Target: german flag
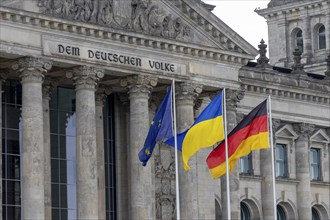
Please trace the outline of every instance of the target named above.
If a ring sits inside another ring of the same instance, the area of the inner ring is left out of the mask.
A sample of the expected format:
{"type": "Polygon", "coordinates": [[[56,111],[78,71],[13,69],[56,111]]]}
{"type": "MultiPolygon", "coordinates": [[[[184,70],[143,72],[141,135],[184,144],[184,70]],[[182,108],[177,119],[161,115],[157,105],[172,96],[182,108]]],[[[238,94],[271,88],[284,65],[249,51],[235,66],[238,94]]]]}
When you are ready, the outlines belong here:
{"type": "MultiPolygon", "coordinates": [[[[253,150],[257,150],[267,148],[269,147],[269,132],[268,123],[267,104],[267,100],[265,100],[255,108],[233,129],[228,136],[228,157],[229,171],[233,170],[239,158],[247,155],[253,150]]],[[[222,141],[209,155],[206,161],[211,173],[214,178],[218,178],[226,173],[226,164],[225,145],[225,141],[222,141]]]]}

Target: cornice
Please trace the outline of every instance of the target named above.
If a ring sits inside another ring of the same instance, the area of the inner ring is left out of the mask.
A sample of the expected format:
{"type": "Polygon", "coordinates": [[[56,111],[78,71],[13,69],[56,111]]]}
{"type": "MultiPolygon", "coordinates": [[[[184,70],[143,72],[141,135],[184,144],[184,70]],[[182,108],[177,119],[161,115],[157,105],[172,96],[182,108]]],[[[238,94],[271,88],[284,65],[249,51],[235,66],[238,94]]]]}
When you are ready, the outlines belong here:
{"type": "Polygon", "coordinates": [[[93,37],[97,39],[102,39],[106,41],[128,43],[126,44],[135,45],[141,47],[151,48],[166,52],[175,53],[179,55],[185,55],[191,58],[205,59],[210,61],[219,62],[226,62],[238,65],[245,65],[250,59],[254,59],[254,55],[245,54],[233,51],[229,51],[186,43],[176,41],[157,37],[149,36],[142,34],[133,33],[121,30],[114,30],[114,29],[85,23],[65,20],[44,15],[37,13],[4,7],[0,7],[0,22],[10,22],[20,24],[27,26],[35,27],[76,34],[90,38],[93,37]]]}
{"type": "Polygon", "coordinates": [[[330,9],[330,1],[319,0],[309,1],[311,0],[303,2],[300,1],[296,3],[287,4],[274,7],[270,7],[268,8],[255,10],[255,11],[258,15],[262,16],[268,20],[270,20],[282,15],[285,14],[289,15],[297,13],[297,12],[306,10],[310,9],[314,9],[314,10],[318,8],[323,10],[330,9]]]}

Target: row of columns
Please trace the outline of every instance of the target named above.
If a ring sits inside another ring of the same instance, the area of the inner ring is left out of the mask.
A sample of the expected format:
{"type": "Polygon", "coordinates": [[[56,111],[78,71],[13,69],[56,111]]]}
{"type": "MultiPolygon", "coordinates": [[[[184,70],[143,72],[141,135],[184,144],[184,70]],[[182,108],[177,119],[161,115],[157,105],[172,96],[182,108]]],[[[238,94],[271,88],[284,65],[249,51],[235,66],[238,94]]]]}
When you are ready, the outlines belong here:
{"type": "MultiPolygon", "coordinates": [[[[13,69],[17,71],[20,75],[22,87],[22,175],[21,183],[22,185],[22,219],[51,219],[51,183],[50,150],[50,129],[49,102],[51,89],[55,86],[53,81],[48,78],[44,80],[46,72],[51,69],[52,65],[50,61],[38,58],[27,57],[21,59],[13,65],[13,69]]],[[[103,71],[92,67],[83,66],[78,67],[67,73],[67,76],[73,80],[76,90],[76,113],[77,117],[76,132],[77,176],[77,215],[78,219],[105,219],[105,187],[104,166],[103,121],[103,114],[102,110],[103,104],[100,100],[95,100],[95,92],[97,83],[104,75],[103,71]],[[100,122],[96,125],[96,121],[100,122]]],[[[5,75],[1,73],[1,81],[5,79],[5,75]]],[[[104,90],[99,95],[104,98],[104,90]]],[[[0,213],[2,217],[2,210],[0,207],[0,213]]]]}
{"type": "MultiPolygon", "coordinates": [[[[50,133],[49,100],[50,89],[57,85],[49,81],[44,82],[45,74],[53,67],[51,62],[38,58],[22,58],[12,67],[20,73],[22,88],[22,210],[22,219],[51,219],[51,180],[50,157],[50,133]]],[[[73,69],[67,73],[67,77],[72,79],[76,90],[76,149],[77,171],[77,219],[105,219],[105,196],[104,175],[104,163],[102,159],[104,154],[103,135],[103,114],[102,110],[105,91],[103,87],[102,95],[95,102],[95,92],[97,84],[104,74],[102,70],[86,66],[81,66],[73,69]]],[[[129,218],[142,219],[151,219],[155,217],[155,190],[152,166],[142,167],[137,155],[144,141],[149,128],[149,99],[152,88],[157,85],[157,78],[139,75],[130,77],[120,82],[127,90],[130,102],[129,129],[128,177],[129,181],[129,218]]],[[[198,210],[197,161],[196,156],[191,159],[192,171],[184,172],[180,158],[179,177],[181,202],[180,206],[182,219],[198,219],[199,215],[198,210]]],[[[201,86],[189,83],[181,83],[177,90],[177,119],[178,131],[182,131],[189,127],[194,121],[194,100],[201,91],[201,86]]],[[[239,218],[240,213],[239,202],[239,192],[238,169],[232,172],[230,180],[231,186],[231,192],[232,218],[239,218]]],[[[236,124],[236,104],[242,97],[236,91],[230,91],[226,100],[232,100],[228,106],[228,129],[232,129],[236,124]]],[[[222,197],[223,217],[226,216],[226,198],[225,193],[222,197]]],[[[224,194],[226,184],[221,184],[224,194]]]]}
{"type": "MultiPolygon", "coordinates": [[[[310,219],[312,215],[311,206],[311,194],[310,173],[310,169],[309,152],[310,144],[309,140],[311,135],[314,130],[315,126],[311,124],[301,123],[296,123],[292,125],[294,130],[297,133],[298,137],[295,142],[296,156],[296,177],[298,181],[297,186],[297,211],[299,219],[310,219]]],[[[262,194],[262,203],[263,219],[268,220],[274,219],[275,214],[273,209],[274,205],[273,199],[273,195],[271,190],[272,186],[272,167],[270,162],[271,160],[271,154],[270,149],[265,149],[260,152],[261,173],[263,177],[263,183],[261,186],[262,194]]],[[[280,127],[280,122],[273,119],[273,133],[280,127]]],[[[276,142],[275,139],[272,141],[276,142]]]]}

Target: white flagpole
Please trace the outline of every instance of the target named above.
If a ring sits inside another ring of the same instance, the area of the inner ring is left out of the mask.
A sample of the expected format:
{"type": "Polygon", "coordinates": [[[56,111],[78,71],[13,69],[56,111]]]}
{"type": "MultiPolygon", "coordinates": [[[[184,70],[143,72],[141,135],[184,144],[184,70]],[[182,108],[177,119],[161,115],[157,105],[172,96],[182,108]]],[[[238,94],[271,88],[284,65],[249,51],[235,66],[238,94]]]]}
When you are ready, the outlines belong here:
{"type": "Polygon", "coordinates": [[[226,178],[227,196],[227,204],[228,220],[231,220],[231,213],[230,196],[230,189],[229,172],[228,155],[228,146],[227,129],[227,122],[226,105],[226,90],[224,87],[223,92],[223,111],[224,109],[223,115],[224,131],[225,141],[225,145],[226,163],[226,178]]]}
{"type": "Polygon", "coordinates": [[[268,106],[269,122],[270,140],[271,154],[272,172],[272,183],[273,199],[273,203],[274,219],[277,220],[277,214],[276,201],[276,197],[275,180],[275,173],[274,162],[275,164],[274,155],[273,137],[272,122],[271,105],[271,97],[269,94],[268,101],[268,106]]]}
{"type": "Polygon", "coordinates": [[[172,96],[173,114],[173,123],[174,139],[175,157],[175,163],[176,181],[176,212],[177,220],[180,220],[180,200],[179,187],[179,183],[178,164],[178,159],[177,140],[177,136],[176,121],[176,117],[175,92],[175,80],[173,80],[172,83],[172,96]]]}

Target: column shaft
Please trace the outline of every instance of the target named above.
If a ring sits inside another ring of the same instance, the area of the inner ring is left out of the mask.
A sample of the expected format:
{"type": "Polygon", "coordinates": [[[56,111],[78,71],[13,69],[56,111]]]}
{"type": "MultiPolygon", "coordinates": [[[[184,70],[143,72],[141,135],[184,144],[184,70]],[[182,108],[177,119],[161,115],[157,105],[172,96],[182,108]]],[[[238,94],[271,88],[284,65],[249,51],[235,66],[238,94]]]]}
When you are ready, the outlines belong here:
{"type": "MultiPolygon", "coordinates": [[[[0,126],[2,130],[2,79],[0,82],[0,101],[1,99],[0,114],[1,118],[0,119],[0,126]]],[[[2,188],[2,181],[0,181],[0,201],[1,205],[0,210],[0,216],[2,219],[2,191],[3,193],[2,188]]],[[[1,177],[2,179],[2,156],[1,154],[0,163],[0,167],[1,177]]],[[[1,148],[1,153],[3,152],[2,145],[2,132],[0,132],[1,134],[0,133],[1,144],[0,142],[1,148]]]]}
{"type": "Polygon", "coordinates": [[[13,66],[13,69],[19,70],[22,84],[22,164],[22,219],[45,219],[44,188],[44,153],[43,130],[43,112],[42,91],[43,75],[47,70],[51,68],[51,63],[37,58],[23,58],[13,66]]]}
{"type": "Polygon", "coordinates": [[[297,201],[298,219],[304,220],[311,219],[312,214],[311,209],[311,197],[310,174],[310,168],[309,151],[310,153],[309,144],[309,138],[315,126],[311,125],[302,123],[300,124],[294,124],[294,129],[299,136],[296,142],[296,175],[299,182],[297,185],[297,201]]]}
{"type": "Polygon", "coordinates": [[[307,14],[306,16],[303,20],[303,37],[304,49],[304,53],[303,51],[304,57],[308,58],[307,59],[306,62],[307,64],[311,62],[310,61],[312,54],[312,47],[311,30],[310,18],[307,14]]]}
{"type": "Polygon", "coordinates": [[[72,72],[68,72],[66,76],[73,79],[76,90],[76,149],[77,171],[77,218],[83,220],[95,220],[99,219],[98,214],[98,177],[97,154],[96,137],[95,104],[95,87],[99,79],[103,77],[103,71],[95,69],[96,68],[85,66],[74,68],[72,72]]]}
{"type": "Polygon", "coordinates": [[[44,185],[45,195],[44,193],[45,199],[45,219],[48,219],[47,220],[52,218],[51,197],[51,157],[50,144],[51,146],[50,139],[50,124],[49,103],[49,93],[44,91],[43,96],[43,120],[44,140],[43,138],[44,144],[44,185]]]}
{"type": "MultiPolygon", "coordinates": [[[[129,206],[130,210],[129,219],[156,219],[155,208],[155,188],[153,178],[154,173],[152,169],[152,160],[149,160],[147,166],[143,167],[139,161],[138,154],[144,144],[145,139],[147,135],[150,124],[149,121],[149,97],[152,86],[149,85],[151,81],[148,77],[136,76],[127,80],[126,83],[128,83],[130,106],[130,128],[129,135],[130,139],[129,156],[129,170],[130,180],[129,185],[130,195],[130,204],[129,206]]],[[[151,85],[156,85],[156,81],[151,85]]]]}
{"type": "MultiPolygon", "coordinates": [[[[230,193],[231,217],[233,219],[240,219],[240,208],[239,175],[239,167],[236,163],[235,167],[229,175],[230,193]]],[[[226,92],[227,114],[227,127],[228,133],[235,127],[237,123],[236,118],[236,113],[237,103],[242,99],[244,95],[243,91],[239,90],[228,90],[227,88],[226,92]]],[[[221,184],[222,206],[222,219],[228,219],[227,204],[227,188],[226,175],[221,177],[221,184]]]]}
{"type": "Polygon", "coordinates": [[[104,88],[102,87],[97,90],[96,95],[96,113],[95,117],[96,123],[96,134],[97,152],[98,174],[98,208],[99,220],[105,220],[106,218],[106,200],[105,179],[105,170],[104,165],[105,167],[104,154],[104,125],[103,120],[104,122],[103,111],[103,104],[106,98],[106,94],[104,92],[104,88]]]}
{"type": "MultiPolygon", "coordinates": [[[[189,159],[189,164],[192,170],[185,171],[183,167],[183,163],[181,154],[179,152],[178,157],[179,184],[180,202],[180,213],[182,219],[199,219],[198,195],[197,166],[197,156],[195,155],[189,159]]],[[[193,124],[194,120],[194,101],[196,96],[202,91],[196,92],[196,85],[188,83],[182,83],[177,86],[176,102],[177,120],[177,124],[178,132],[181,132],[188,128],[193,124]]]]}

